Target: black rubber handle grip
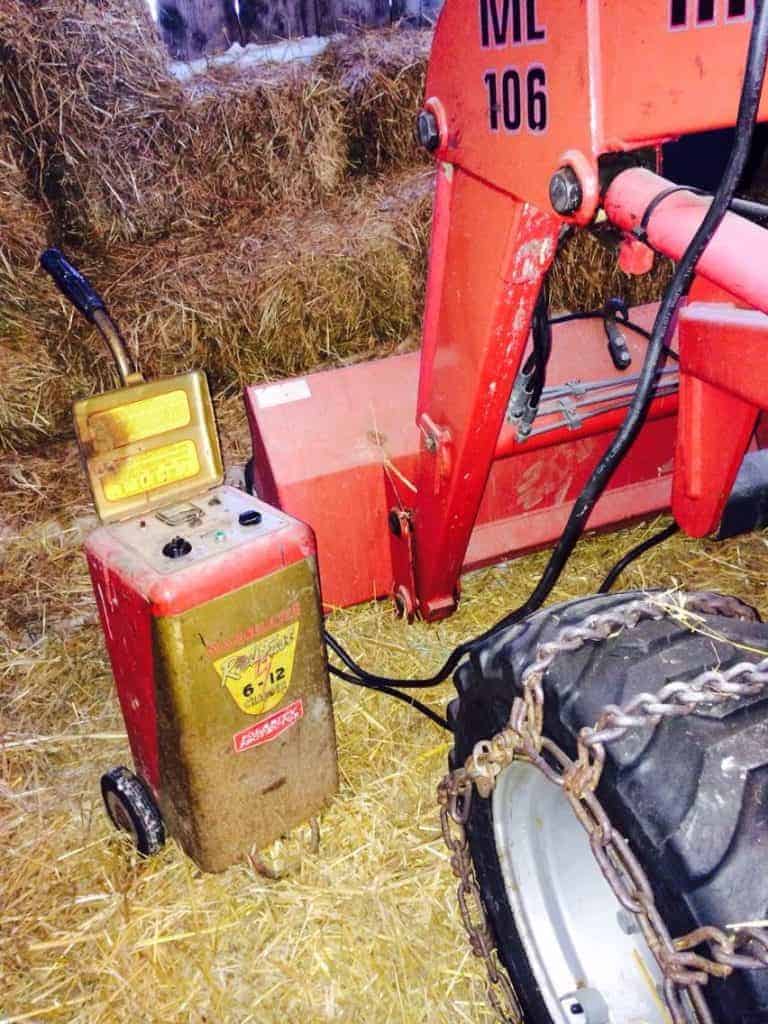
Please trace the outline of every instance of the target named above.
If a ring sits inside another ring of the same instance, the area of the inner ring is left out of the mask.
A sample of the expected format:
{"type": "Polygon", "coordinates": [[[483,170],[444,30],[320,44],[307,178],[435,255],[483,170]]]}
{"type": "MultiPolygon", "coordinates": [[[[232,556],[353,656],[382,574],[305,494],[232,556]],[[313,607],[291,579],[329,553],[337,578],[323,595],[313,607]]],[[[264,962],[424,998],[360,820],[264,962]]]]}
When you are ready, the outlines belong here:
{"type": "Polygon", "coordinates": [[[76,267],[66,260],[61,251],[56,248],[51,248],[42,253],[40,263],[43,268],[51,277],[64,296],[71,301],[78,310],[89,322],[93,322],[95,312],[99,310],[106,310],[105,303],[88,280],[76,267]]]}

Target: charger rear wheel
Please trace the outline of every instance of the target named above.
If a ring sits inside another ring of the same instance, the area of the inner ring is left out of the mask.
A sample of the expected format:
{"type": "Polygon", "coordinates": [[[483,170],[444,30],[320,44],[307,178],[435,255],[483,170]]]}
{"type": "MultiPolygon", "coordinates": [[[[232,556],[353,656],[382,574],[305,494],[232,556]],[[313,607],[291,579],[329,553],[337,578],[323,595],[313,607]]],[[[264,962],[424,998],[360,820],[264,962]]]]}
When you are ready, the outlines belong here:
{"type": "Polygon", "coordinates": [[[131,836],[138,851],[143,857],[152,856],[160,850],[165,842],[165,829],[160,812],[149,790],[139,778],[123,766],[118,766],[105,773],[101,778],[101,791],[107,813],[115,827],[126,832],[131,836]]]}

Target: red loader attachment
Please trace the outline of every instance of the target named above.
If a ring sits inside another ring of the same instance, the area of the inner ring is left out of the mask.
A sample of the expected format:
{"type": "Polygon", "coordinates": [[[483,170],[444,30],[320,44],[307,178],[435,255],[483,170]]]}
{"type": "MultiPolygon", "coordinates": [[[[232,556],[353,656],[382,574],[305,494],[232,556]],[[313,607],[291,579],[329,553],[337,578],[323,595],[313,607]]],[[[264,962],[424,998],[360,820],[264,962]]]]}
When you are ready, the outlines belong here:
{"type": "MultiPolygon", "coordinates": [[[[316,532],[325,605],[345,605],[390,593],[406,615],[438,620],[456,608],[461,571],[551,543],[558,537],[573,502],[624,415],[642,363],[644,340],[619,318],[610,321],[612,352],[600,319],[554,324],[544,390],[531,423],[517,417],[535,310],[562,232],[601,219],[614,227],[624,269],[647,270],[654,250],[679,258],[704,215],[708,199],[677,191],[656,173],[660,144],[679,135],[733,124],[751,11],[742,3],[698,4],[644,0],[631,4],[548,4],[510,0],[451,0],[441,14],[434,40],[419,134],[438,162],[422,351],[246,391],[254,448],[253,475],[258,495],[309,523],[316,532]],[[615,352],[616,330],[633,358],[615,352]]],[[[678,373],[670,358],[656,380],[656,395],[645,424],[588,521],[590,527],[607,527],[668,507],[675,445],[678,373]]],[[[766,311],[768,237],[762,229],[729,212],[698,266],[699,276],[719,287],[718,298],[766,311]]],[[[719,442],[731,451],[720,490],[733,480],[755,424],[751,411],[719,442]]],[[[694,502],[709,489],[702,469],[695,484],[679,484],[694,502]]],[[[719,499],[694,530],[711,529],[728,494],[719,499]]],[[[630,320],[650,329],[654,309],[630,310],[630,320]]],[[[707,445],[684,426],[681,444],[707,445]]],[[[676,498],[684,529],[693,514],[676,498]]]]}

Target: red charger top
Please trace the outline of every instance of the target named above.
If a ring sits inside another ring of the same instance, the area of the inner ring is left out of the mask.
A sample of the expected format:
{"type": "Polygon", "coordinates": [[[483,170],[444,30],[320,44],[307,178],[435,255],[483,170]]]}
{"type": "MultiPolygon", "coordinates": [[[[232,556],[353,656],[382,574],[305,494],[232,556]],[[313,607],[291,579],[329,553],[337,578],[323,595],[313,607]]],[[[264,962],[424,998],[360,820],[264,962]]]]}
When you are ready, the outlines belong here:
{"type": "Polygon", "coordinates": [[[150,604],[153,616],[166,616],[179,614],[316,553],[315,539],[310,527],[267,504],[232,487],[223,485],[182,504],[167,507],[127,521],[100,527],[87,539],[85,547],[89,560],[97,560],[117,575],[150,604]]]}

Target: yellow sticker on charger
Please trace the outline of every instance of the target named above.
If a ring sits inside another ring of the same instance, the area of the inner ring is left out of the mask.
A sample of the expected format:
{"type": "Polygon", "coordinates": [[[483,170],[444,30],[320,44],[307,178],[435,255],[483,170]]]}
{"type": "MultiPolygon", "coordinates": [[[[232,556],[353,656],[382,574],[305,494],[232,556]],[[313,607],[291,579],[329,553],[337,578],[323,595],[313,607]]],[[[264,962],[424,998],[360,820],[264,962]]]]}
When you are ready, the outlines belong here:
{"type": "Polygon", "coordinates": [[[299,625],[297,621],[214,661],[214,666],[222,681],[241,710],[250,715],[260,715],[275,707],[283,698],[288,689],[292,675],[299,625]]]}
{"type": "Polygon", "coordinates": [[[116,502],[193,477],[199,473],[200,467],[196,445],[193,440],[186,440],[129,456],[118,463],[114,470],[104,473],[101,478],[104,495],[109,502],[116,502]]]}
{"type": "Polygon", "coordinates": [[[100,454],[186,426],[190,423],[191,415],[188,397],[184,390],[180,389],[122,405],[91,415],[88,420],[94,453],[100,454]]]}

